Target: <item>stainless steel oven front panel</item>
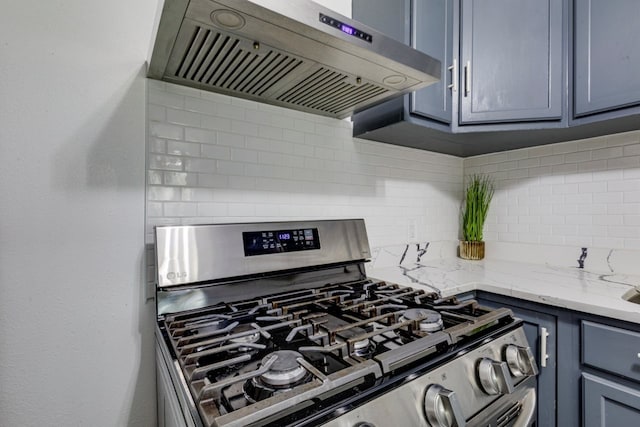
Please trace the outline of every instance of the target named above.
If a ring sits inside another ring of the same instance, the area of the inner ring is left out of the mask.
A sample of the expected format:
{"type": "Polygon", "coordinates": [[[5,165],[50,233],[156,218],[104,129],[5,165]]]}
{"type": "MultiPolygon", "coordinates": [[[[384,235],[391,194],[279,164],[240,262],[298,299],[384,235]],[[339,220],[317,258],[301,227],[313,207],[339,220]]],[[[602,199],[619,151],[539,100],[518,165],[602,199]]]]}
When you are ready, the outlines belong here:
{"type": "MultiPolygon", "coordinates": [[[[429,427],[424,406],[426,390],[432,385],[439,385],[455,393],[463,416],[466,422],[475,425],[478,420],[488,420],[496,416],[495,408],[502,408],[508,396],[531,395],[526,392],[532,382],[525,377],[514,379],[516,392],[501,397],[496,395],[490,396],[483,392],[476,377],[477,363],[482,357],[501,361],[503,349],[510,344],[526,347],[527,343],[523,328],[518,328],[431,371],[422,376],[412,379],[398,387],[327,423],[322,427],[350,427],[360,425],[370,425],[378,427],[392,424],[397,427],[429,427]]],[[[522,412],[526,412],[531,402],[525,402],[522,412]]],[[[523,427],[528,424],[515,424],[523,427]]],[[[535,407],[535,392],[533,404],[535,407]]]]}
{"type": "Polygon", "coordinates": [[[204,225],[176,226],[166,226],[156,227],[155,233],[156,239],[157,284],[161,288],[280,271],[365,260],[371,256],[364,220],[360,219],[334,220],[204,225]],[[246,256],[242,233],[261,232],[269,231],[316,229],[320,248],[307,250],[246,256]]]}

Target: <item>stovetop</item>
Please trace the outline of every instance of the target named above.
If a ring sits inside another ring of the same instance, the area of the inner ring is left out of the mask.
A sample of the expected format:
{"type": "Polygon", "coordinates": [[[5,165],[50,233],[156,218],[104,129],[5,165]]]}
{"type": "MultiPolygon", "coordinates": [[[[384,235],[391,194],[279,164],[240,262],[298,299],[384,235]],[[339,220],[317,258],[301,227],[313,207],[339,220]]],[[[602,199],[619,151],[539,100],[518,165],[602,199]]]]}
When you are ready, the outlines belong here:
{"type": "Polygon", "coordinates": [[[179,366],[200,414],[206,425],[232,426],[283,416],[292,411],[299,411],[308,402],[331,402],[341,399],[341,392],[350,394],[369,389],[382,382],[399,376],[411,369],[472,342],[479,342],[497,329],[514,322],[510,309],[486,309],[473,300],[460,301],[454,297],[441,298],[436,294],[384,282],[365,279],[289,292],[284,292],[167,315],[159,322],[162,333],[179,366]]]}

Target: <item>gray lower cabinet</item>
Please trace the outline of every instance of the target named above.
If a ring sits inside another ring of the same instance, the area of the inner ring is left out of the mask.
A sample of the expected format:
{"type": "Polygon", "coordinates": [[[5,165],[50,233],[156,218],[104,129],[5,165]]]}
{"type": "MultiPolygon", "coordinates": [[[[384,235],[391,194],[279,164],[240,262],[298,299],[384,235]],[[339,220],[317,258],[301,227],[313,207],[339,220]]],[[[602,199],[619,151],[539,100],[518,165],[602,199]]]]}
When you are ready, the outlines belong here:
{"type": "Polygon", "coordinates": [[[640,0],[575,0],[574,5],[574,116],[578,117],[596,113],[640,104],[640,0]]]}
{"type": "Polygon", "coordinates": [[[461,84],[460,91],[460,124],[479,123],[496,123],[561,119],[563,112],[563,0],[462,0],[461,14],[460,67],[461,84]]]}
{"type": "Polygon", "coordinates": [[[589,374],[584,373],[582,377],[583,399],[583,426],[588,427],[601,427],[636,426],[640,425],[640,386],[633,388],[589,374]]]}
{"type": "Polygon", "coordinates": [[[551,427],[556,426],[556,401],[557,333],[557,318],[553,315],[523,308],[513,305],[506,304],[502,298],[493,299],[488,293],[478,298],[478,302],[489,307],[504,307],[509,308],[513,311],[515,316],[523,320],[523,327],[533,354],[535,355],[539,370],[539,374],[537,378],[537,398],[538,404],[537,425],[543,427],[551,427]]]}
{"type": "Polygon", "coordinates": [[[640,325],[498,295],[479,291],[475,295],[479,303],[493,307],[509,307],[516,317],[523,319],[525,332],[540,367],[538,379],[538,427],[552,426],[571,427],[575,426],[604,427],[640,426],[640,325]],[[549,334],[546,345],[547,366],[543,367],[544,352],[541,345],[545,329],[549,334]]]}

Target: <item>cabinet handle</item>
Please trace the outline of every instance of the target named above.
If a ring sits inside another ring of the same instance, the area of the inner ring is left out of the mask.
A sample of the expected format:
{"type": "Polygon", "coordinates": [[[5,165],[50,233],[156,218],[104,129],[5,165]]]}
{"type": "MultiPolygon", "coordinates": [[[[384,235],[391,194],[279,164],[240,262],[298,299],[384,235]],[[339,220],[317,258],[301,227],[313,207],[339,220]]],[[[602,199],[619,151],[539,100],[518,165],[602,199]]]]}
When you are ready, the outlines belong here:
{"type": "Polygon", "coordinates": [[[541,327],[541,348],[540,350],[541,354],[541,358],[540,363],[541,367],[546,367],[547,365],[547,358],[548,360],[549,356],[547,353],[547,339],[549,335],[547,328],[543,327],[541,327]]]}
{"type": "Polygon", "coordinates": [[[465,76],[465,84],[464,95],[465,97],[469,95],[471,88],[471,65],[470,61],[467,61],[464,72],[465,76]]]}
{"type": "Polygon", "coordinates": [[[456,86],[457,78],[457,61],[458,60],[454,59],[452,65],[448,67],[448,70],[451,71],[451,84],[447,85],[447,88],[452,90],[451,91],[455,93],[457,90],[457,84],[456,86]]]}

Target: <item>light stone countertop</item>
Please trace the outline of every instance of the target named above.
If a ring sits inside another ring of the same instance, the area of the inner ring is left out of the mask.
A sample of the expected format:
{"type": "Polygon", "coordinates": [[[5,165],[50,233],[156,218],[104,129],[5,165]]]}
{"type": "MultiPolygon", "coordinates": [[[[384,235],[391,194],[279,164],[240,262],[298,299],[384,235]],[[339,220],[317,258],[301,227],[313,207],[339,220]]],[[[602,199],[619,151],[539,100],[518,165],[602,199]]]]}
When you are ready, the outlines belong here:
{"type": "Polygon", "coordinates": [[[635,275],[596,273],[577,268],[494,260],[470,261],[454,258],[428,260],[417,264],[366,269],[369,277],[408,286],[430,290],[437,288],[444,297],[475,290],[480,290],[530,301],[636,323],[640,324],[640,305],[623,300],[622,295],[640,284],[640,276],[635,275]]]}

